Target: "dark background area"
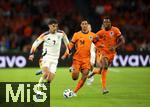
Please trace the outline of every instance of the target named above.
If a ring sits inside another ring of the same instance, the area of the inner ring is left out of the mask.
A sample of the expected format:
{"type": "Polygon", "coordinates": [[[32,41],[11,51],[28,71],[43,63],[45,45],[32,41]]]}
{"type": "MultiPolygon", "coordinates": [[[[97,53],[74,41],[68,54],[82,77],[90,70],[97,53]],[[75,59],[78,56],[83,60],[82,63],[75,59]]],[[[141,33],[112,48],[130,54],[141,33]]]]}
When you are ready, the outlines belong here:
{"type": "MultiPolygon", "coordinates": [[[[107,0],[1,0],[0,3],[0,52],[29,52],[32,44],[35,39],[42,33],[48,30],[47,23],[50,18],[56,18],[59,22],[59,28],[65,31],[70,40],[74,32],[80,30],[80,24],[82,17],[86,17],[90,22],[92,26],[92,31],[96,33],[100,29],[102,22],[102,20],[105,15],[109,15],[111,18],[113,26],[117,26],[120,29],[126,40],[126,44],[124,46],[121,50],[126,52],[143,51],[150,51],[150,20],[149,22],[150,16],[150,3],[146,0],[111,0],[113,1],[107,0]]],[[[61,46],[64,47],[64,45],[61,46]]]]}

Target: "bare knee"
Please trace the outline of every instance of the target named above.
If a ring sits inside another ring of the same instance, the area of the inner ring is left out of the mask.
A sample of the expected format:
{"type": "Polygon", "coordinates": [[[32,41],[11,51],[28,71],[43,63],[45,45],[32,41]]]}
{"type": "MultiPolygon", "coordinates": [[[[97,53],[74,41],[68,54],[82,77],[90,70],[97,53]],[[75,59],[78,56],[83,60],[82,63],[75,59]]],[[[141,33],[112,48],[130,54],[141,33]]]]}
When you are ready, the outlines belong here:
{"type": "Polygon", "coordinates": [[[79,76],[79,73],[75,71],[72,73],[72,79],[74,80],[78,80],[79,76]]]}

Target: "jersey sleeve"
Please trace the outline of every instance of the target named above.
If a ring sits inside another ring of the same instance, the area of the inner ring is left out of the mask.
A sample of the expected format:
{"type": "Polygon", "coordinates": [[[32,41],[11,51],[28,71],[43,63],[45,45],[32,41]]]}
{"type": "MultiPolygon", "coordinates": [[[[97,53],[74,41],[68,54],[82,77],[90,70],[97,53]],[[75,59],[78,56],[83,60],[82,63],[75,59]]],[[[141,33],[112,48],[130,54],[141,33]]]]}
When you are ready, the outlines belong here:
{"type": "Polygon", "coordinates": [[[74,34],[69,44],[69,50],[71,51],[73,47],[74,47],[76,43],[78,38],[77,37],[77,33],[74,33],[74,34]]]}
{"type": "Polygon", "coordinates": [[[77,33],[74,33],[74,34],[71,41],[74,45],[75,44],[77,40],[77,33]]]}
{"type": "Polygon", "coordinates": [[[119,28],[115,27],[114,31],[116,36],[117,37],[121,36],[121,32],[120,32],[119,28]]]}
{"type": "Polygon", "coordinates": [[[34,42],[31,48],[30,53],[30,54],[34,54],[34,53],[36,49],[44,40],[44,36],[45,34],[44,33],[40,35],[34,42]]]}
{"type": "Polygon", "coordinates": [[[97,32],[96,35],[100,38],[102,38],[103,34],[103,30],[101,30],[97,32]]]}
{"type": "Polygon", "coordinates": [[[68,43],[69,45],[69,41],[67,36],[65,32],[63,32],[63,41],[67,47],[68,43]]]}

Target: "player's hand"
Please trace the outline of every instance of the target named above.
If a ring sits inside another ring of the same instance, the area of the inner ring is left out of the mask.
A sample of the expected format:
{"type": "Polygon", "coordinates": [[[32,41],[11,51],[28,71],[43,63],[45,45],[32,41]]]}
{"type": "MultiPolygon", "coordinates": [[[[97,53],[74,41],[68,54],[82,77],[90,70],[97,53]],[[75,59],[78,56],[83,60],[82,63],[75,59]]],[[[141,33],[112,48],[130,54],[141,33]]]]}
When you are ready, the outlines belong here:
{"type": "Polygon", "coordinates": [[[34,57],[34,55],[30,55],[28,59],[31,61],[33,61],[34,57]]]}
{"type": "Polygon", "coordinates": [[[65,60],[67,56],[65,55],[64,55],[60,58],[63,60],[65,60]]]}
{"type": "Polygon", "coordinates": [[[65,60],[69,55],[70,54],[65,54],[60,58],[63,60],[65,60]]]}
{"type": "Polygon", "coordinates": [[[63,60],[64,60],[72,55],[70,54],[72,53],[66,53],[60,58],[63,60]]]}

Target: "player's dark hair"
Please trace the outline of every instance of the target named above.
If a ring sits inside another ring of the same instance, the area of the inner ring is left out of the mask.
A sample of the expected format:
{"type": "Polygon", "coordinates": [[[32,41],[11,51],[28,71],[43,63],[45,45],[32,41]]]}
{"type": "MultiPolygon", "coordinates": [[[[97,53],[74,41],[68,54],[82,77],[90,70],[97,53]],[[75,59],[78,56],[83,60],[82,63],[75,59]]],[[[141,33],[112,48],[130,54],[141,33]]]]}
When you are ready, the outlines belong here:
{"type": "Polygon", "coordinates": [[[110,17],[109,16],[105,16],[103,19],[103,21],[106,20],[110,20],[111,21],[110,17]]]}
{"type": "Polygon", "coordinates": [[[89,20],[87,18],[83,18],[82,17],[81,22],[86,21],[89,23],[89,20]]]}
{"type": "Polygon", "coordinates": [[[48,25],[54,24],[58,24],[58,21],[55,19],[54,18],[50,19],[50,21],[48,23],[48,25]]]}

